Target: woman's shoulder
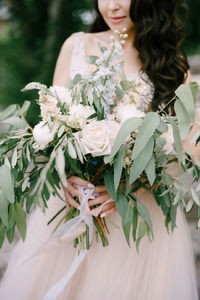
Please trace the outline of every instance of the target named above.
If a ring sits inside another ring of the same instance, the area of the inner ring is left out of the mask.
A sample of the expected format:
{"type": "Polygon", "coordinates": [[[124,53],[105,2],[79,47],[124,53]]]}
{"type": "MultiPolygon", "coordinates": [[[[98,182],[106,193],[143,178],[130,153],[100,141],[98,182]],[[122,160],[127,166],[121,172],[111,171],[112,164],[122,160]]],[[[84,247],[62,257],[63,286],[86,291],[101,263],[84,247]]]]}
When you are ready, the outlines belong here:
{"type": "Polygon", "coordinates": [[[110,31],[104,31],[95,33],[91,33],[80,31],[81,32],[76,32],[70,35],[64,42],[62,48],[66,50],[67,51],[73,51],[74,46],[76,42],[82,42],[84,41],[87,45],[96,44],[99,42],[106,44],[110,43],[110,38],[108,37],[112,34],[111,33],[110,31]]]}

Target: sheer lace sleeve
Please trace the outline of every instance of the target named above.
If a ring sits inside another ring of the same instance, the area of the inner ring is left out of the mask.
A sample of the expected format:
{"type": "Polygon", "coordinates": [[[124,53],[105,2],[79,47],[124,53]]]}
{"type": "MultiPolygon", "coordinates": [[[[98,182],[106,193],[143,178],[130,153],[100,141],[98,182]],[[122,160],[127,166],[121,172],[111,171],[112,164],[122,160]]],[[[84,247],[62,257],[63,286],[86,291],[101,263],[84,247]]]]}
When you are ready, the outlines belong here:
{"type": "Polygon", "coordinates": [[[78,33],[74,33],[74,49],[72,55],[70,67],[70,78],[72,78],[76,75],[74,74],[82,74],[86,73],[86,68],[85,51],[85,47],[84,32],[76,32],[78,33]]]}

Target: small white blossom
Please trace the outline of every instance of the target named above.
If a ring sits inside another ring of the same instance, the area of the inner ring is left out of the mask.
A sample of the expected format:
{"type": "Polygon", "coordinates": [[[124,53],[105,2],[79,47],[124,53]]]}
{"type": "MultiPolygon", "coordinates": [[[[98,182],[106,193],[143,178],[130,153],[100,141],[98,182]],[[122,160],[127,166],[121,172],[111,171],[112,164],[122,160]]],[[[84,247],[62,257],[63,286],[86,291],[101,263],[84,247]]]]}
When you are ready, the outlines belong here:
{"type": "Polygon", "coordinates": [[[58,102],[56,97],[51,96],[47,94],[42,91],[39,91],[39,106],[40,104],[41,115],[44,121],[47,121],[49,117],[49,115],[54,118],[59,120],[60,118],[60,111],[59,107],[57,107],[58,102]]]}
{"type": "Polygon", "coordinates": [[[58,86],[54,86],[50,87],[50,92],[56,97],[57,97],[62,104],[66,103],[67,105],[71,105],[72,103],[72,98],[70,90],[64,87],[58,86]]]}
{"type": "Polygon", "coordinates": [[[47,86],[38,82],[32,82],[28,84],[22,89],[22,91],[26,91],[35,89],[40,90],[46,90],[47,88],[47,86]]]}
{"type": "Polygon", "coordinates": [[[93,107],[91,106],[84,106],[80,104],[77,105],[75,104],[70,107],[70,110],[67,117],[66,118],[67,125],[73,128],[80,129],[82,129],[85,125],[91,121],[87,118],[91,116],[91,115],[95,113],[95,111],[93,107]]]}

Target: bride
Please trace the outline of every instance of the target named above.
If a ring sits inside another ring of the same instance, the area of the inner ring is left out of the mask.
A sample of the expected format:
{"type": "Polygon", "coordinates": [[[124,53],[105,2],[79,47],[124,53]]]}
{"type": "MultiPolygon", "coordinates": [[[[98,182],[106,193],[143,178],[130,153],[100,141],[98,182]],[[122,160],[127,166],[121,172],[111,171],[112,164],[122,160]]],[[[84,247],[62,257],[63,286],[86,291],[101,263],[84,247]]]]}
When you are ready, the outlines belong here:
{"type": "MultiPolygon", "coordinates": [[[[173,233],[167,233],[164,223],[164,217],[160,207],[148,192],[140,189],[137,196],[147,207],[151,215],[154,232],[154,239],[152,243],[145,237],[140,244],[139,255],[136,251],[133,243],[130,249],[126,242],[114,201],[105,205],[101,213],[101,217],[108,216],[117,226],[110,225],[109,246],[104,248],[93,239],[91,249],[82,263],[65,288],[56,299],[61,300],[89,300],[93,299],[102,300],[198,300],[196,277],[190,237],[185,216],[179,207],[177,214],[176,228],[173,233]]],[[[66,86],[67,81],[77,73],[85,74],[91,71],[91,66],[87,63],[86,56],[100,54],[98,43],[110,47],[110,35],[115,35],[113,30],[127,28],[128,37],[123,48],[124,64],[125,73],[129,79],[141,81],[142,85],[138,107],[142,111],[156,110],[172,98],[175,90],[182,83],[187,84],[190,80],[189,66],[181,47],[183,36],[183,28],[177,15],[177,0],[97,0],[95,4],[97,12],[97,16],[91,33],[78,32],[69,37],[65,42],[60,52],[55,71],[53,85],[66,86]]],[[[43,254],[35,257],[23,264],[17,263],[39,247],[44,241],[48,239],[56,223],[46,224],[62,205],[57,198],[51,197],[45,216],[38,208],[33,212],[29,220],[26,242],[19,241],[13,252],[6,272],[0,287],[0,300],[12,299],[19,300],[37,300],[42,299],[46,291],[63,277],[70,267],[76,252],[73,246],[73,238],[60,241],[43,254]]],[[[67,205],[77,206],[77,202],[72,198],[80,194],[76,184],[87,186],[88,182],[74,175],[68,181],[68,187],[65,191],[67,205]]],[[[90,207],[96,204],[102,204],[110,198],[104,186],[97,186],[94,191],[98,194],[96,198],[89,200],[90,207]]],[[[185,141],[194,155],[198,156],[198,149],[188,143],[196,128],[185,141]]],[[[173,113],[173,105],[167,107],[168,113],[173,113]]]]}

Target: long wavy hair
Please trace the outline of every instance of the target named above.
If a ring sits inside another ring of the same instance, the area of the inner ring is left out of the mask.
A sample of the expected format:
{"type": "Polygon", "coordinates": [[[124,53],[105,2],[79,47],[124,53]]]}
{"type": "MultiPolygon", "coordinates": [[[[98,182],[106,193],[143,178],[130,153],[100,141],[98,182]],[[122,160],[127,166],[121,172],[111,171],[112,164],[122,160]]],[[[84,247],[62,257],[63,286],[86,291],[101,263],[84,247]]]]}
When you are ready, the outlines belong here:
{"type": "MultiPolygon", "coordinates": [[[[146,73],[153,84],[155,89],[153,102],[152,103],[152,110],[155,111],[161,106],[166,105],[174,96],[176,88],[185,81],[186,76],[189,66],[186,56],[182,48],[182,42],[184,38],[184,27],[178,13],[179,4],[177,0],[132,0],[130,8],[130,17],[135,26],[135,36],[134,45],[138,52],[142,67],[141,71],[146,73]]],[[[108,30],[109,28],[105,22],[98,9],[98,0],[93,0],[96,12],[97,13],[96,18],[91,28],[90,32],[98,32],[108,30]]],[[[173,100],[170,104],[166,106],[166,112],[173,111],[173,100]]]]}

